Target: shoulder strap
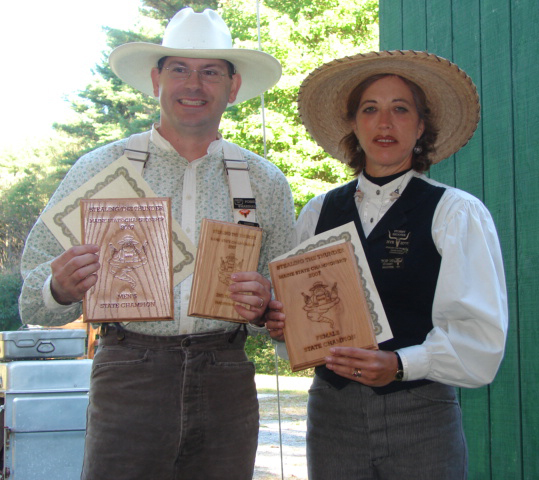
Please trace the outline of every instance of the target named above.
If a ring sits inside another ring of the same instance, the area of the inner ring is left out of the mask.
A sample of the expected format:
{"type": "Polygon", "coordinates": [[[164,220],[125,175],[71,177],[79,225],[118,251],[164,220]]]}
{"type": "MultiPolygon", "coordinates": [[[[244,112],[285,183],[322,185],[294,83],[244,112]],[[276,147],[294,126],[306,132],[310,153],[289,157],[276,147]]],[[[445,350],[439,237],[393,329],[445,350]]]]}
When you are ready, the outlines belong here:
{"type": "Polygon", "coordinates": [[[129,159],[136,170],[142,175],[147,161],[149,157],[149,144],[151,131],[147,131],[145,132],[131,135],[128,140],[126,147],[124,150],[124,155],[129,159]]]}
{"type": "Polygon", "coordinates": [[[253,226],[259,226],[256,217],[256,201],[253,195],[251,185],[249,174],[249,163],[246,161],[241,148],[234,144],[223,140],[223,161],[229,184],[229,189],[233,204],[234,222],[241,224],[253,226]]]}
{"type": "MultiPolygon", "coordinates": [[[[241,148],[234,144],[223,140],[223,161],[229,184],[229,189],[233,204],[234,221],[237,223],[254,226],[259,226],[256,220],[256,201],[253,196],[249,174],[249,165],[244,156],[241,148]]],[[[144,168],[149,157],[149,144],[151,131],[147,131],[139,134],[134,134],[129,137],[124,154],[132,163],[135,169],[142,175],[144,168]]]]}

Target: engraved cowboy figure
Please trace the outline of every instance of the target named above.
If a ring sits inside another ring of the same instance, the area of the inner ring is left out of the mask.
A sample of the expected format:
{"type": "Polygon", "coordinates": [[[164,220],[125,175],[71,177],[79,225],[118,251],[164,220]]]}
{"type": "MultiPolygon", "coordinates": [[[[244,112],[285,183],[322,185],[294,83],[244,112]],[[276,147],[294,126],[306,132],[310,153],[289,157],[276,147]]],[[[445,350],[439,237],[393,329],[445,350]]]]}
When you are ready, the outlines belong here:
{"type": "Polygon", "coordinates": [[[332,329],[334,327],[334,320],[323,315],[340,302],[338,295],[337,283],[335,282],[330,292],[328,286],[317,280],[309,291],[313,292],[309,295],[302,292],[304,298],[305,304],[303,308],[307,313],[307,316],[310,321],[316,322],[329,323],[332,329]]]}
{"type": "Polygon", "coordinates": [[[221,259],[221,264],[220,264],[218,277],[221,282],[227,285],[231,284],[231,274],[242,269],[243,260],[239,261],[237,259],[234,255],[231,254],[221,259]]]}
{"type": "Polygon", "coordinates": [[[136,280],[130,274],[133,270],[147,264],[146,249],[148,244],[147,240],[143,243],[140,249],[135,246],[139,244],[132,235],[126,235],[117,243],[121,246],[118,250],[112,243],[108,243],[112,253],[109,260],[110,270],[114,277],[129,283],[133,290],[136,286],[136,280]]]}

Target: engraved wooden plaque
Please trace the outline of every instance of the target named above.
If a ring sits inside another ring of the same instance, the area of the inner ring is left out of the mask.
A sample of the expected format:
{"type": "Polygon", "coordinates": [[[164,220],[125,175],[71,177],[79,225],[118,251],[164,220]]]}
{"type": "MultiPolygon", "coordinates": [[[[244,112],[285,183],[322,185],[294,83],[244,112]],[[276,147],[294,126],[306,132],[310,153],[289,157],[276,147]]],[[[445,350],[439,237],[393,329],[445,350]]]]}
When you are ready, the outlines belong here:
{"type": "Polygon", "coordinates": [[[83,321],[88,322],[151,321],[173,320],[173,288],[172,265],[171,220],[170,198],[135,198],[131,199],[84,199],[80,200],[82,232],[82,243],[100,245],[100,268],[96,285],[86,293],[83,304],[83,321]]]}
{"type": "Polygon", "coordinates": [[[262,237],[262,229],[260,228],[207,219],[202,220],[188,313],[188,315],[244,323],[248,321],[237,313],[233,305],[237,303],[230,299],[228,289],[231,273],[245,271],[257,271],[262,237]]]}
{"type": "Polygon", "coordinates": [[[283,303],[286,322],[284,333],[292,371],[297,371],[324,364],[324,357],[329,355],[329,348],[337,346],[348,346],[371,349],[378,348],[371,317],[362,286],[362,282],[355,258],[352,245],[348,242],[337,244],[269,263],[269,267],[276,299],[283,303]]]}

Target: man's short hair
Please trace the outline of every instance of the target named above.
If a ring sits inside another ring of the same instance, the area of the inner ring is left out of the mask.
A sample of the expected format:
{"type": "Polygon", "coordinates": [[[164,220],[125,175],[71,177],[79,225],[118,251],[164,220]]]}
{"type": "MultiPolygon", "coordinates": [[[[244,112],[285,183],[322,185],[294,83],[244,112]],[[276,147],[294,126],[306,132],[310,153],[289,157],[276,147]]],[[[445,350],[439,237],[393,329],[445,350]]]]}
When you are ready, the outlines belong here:
{"type": "MultiPolygon", "coordinates": [[[[227,64],[229,76],[232,77],[232,75],[236,74],[236,70],[234,64],[233,64],[227,60],[221,59],[227,64]]],[[[157,63],[157,67],[160,73],[164,67],[164,64],[167,58],[169,58],[168,56],[164,56],[159,59],[157,63]]]]}

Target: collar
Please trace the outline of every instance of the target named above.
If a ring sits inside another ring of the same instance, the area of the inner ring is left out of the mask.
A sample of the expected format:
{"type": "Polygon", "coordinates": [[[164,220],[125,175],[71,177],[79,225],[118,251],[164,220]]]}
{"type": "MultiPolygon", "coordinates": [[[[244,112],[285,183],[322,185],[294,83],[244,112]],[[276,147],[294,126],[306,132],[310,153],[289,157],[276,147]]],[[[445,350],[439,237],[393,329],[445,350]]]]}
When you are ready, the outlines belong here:
{"type": "Polygon", "coordinates": [[[411,168],[404,170],[391,175],[380,177],[373,177],[368,174],[364,169],[363,174],[367,179],[376,184],[380,186],[386,185],[394,180],[403,176],[411,170],[411,168]]]}
{"type": "MultiPolygon", "coordinates": [[[[172,145],[158,132],[157,128],[157,124],[153,124],[150,136],[150,141],[158,148],[168,152],[174,152],[176,151],[172,145]]],[[[223,149],[223,139],[222,134],[218,132],[216,140],[212,141],[208,147],[207,151],[207,155],[211,155],[223,149]]]]}
{"type": "Polygon", "coordinates": [[[377,185],[366,178],[362,172],[358,177],[356,189],[360,189],[367,198],[377,198],[384,199],[395,192],[399,195],[401,195],[409,183],[412,178],[422,175],[412,169],[405,174],[398,177],[392,181],[382,186],[377,185]]]}

